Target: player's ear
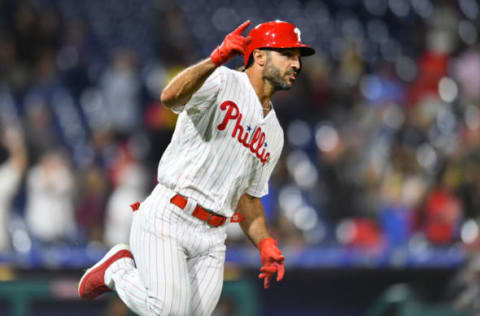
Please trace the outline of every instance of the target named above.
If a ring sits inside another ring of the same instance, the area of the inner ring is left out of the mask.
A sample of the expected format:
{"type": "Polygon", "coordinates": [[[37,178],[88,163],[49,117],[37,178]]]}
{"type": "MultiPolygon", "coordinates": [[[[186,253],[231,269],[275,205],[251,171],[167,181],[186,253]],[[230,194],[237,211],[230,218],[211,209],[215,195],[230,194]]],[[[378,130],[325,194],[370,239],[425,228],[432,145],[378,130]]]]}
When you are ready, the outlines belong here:
{"type": "Polygon", "coordinates": [[[266,64],[267,57],[267,53],[265,50],[255,49],[252,53],[254,61],[254,63],[262,67],[266,64]]]}

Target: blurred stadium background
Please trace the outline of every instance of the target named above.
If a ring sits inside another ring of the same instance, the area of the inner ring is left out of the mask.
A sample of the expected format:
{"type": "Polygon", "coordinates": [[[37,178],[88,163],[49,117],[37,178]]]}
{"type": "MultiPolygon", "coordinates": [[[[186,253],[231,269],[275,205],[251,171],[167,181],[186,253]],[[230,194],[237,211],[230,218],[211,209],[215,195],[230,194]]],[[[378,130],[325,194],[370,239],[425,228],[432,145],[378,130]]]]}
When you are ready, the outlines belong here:
{"type": "MultiPolygon", "coordinates": [[[[277,94],[274,105],[287,137],[283,156],[272,178],[269,195],[264,200],[270,225],[286,256],[287,271],[285,281],[264,292],[255,276],[259,263],[257,252],[242,235],[238,226],[230,225],[224,291],[215,315],[480,315],[479,251],[480,175],[480,3],[476,0],[313,0],[229,1],[211,0],[83,0],[0,0],[0,227],[0,314],[13,316],[48,315],[131,315],[113,295],[88,304],[76,298],[76,283],[84,268],[95,262],[111,244],[127,240],[130,216],[129,204],[143,199],[155,183],[156,165],[171,136],[176,117],[159,103],[159,93],[168,80],[181,69],[209,55],[231,29],[248,18],[254,25],[267,20],[281,19],[293,22],[302,30],[302,39],[318,50],[316,56],[304,59],[302,75],[291,92],[277,94]]],[[[242,65],[240,57],[229,63],[230,68],[242,65]]]]}

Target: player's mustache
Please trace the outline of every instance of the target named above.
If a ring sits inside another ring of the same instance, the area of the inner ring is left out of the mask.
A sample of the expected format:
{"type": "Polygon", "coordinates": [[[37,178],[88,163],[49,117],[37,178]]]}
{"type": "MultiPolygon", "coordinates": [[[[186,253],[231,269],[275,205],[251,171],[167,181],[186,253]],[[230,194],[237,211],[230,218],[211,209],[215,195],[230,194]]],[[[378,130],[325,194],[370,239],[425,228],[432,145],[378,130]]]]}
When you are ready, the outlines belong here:
{"type": "Polygon", "coordinates": [[[299,73],[300,75],[300,70],[290,70],[292,71],[287,71],[286,75],[288,76],[293,75],[295,75],[295,77],[298,77],[299,73]]]}

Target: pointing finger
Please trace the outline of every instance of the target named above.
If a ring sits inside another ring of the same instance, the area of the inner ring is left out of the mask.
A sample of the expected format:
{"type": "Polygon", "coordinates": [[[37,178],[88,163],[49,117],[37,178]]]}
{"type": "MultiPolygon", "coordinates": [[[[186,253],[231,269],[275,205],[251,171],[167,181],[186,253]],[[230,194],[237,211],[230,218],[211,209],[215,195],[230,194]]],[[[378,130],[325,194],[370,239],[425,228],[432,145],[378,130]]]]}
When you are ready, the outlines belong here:
{"type": "Polygon", "coordinates": [[[285,271],[284,264],[282,263],[283,264],[279,264],[277,272],[277,279],[276,277],[277,282],[281,281],[283,279],[285,271]]]}
{"type": "Polygon", "coordinates": [[[260,279],[264,279],[264,289],[269,288],[270,282],[271,274],[264,273],[260,273],[258,277],[260,279]]]}
{"type": "Polygon", "coordinates": [[[235,34],[241,35],[244,31],[250,24],[251,23],[250,20],[248,20],[246,21],[234,30],[232,33],[235,34]]]}
{"type": "Polygon", "coordinates": [[[264,287],[265,289],[269,288],[270,282],[270,277],[266,277],[264,280],[264,287]]]}

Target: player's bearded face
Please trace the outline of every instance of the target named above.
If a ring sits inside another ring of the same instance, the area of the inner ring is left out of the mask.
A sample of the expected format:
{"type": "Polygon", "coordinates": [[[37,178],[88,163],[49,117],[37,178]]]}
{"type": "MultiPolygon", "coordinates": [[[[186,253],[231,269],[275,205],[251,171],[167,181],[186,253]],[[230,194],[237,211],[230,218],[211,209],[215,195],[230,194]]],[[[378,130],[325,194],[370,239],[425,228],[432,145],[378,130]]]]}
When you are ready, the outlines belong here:
{"type": "Polygon", "coordinates": [[[287,90],[291,88],[297,77],[300,71],[300,66],[293,65],[288,61],[286,56],[277,52],[273,51],[272,52],[268,51],[265,66],[263,70],[263,79],[268,81],[271,83],[275,90],[287,90]]]}

